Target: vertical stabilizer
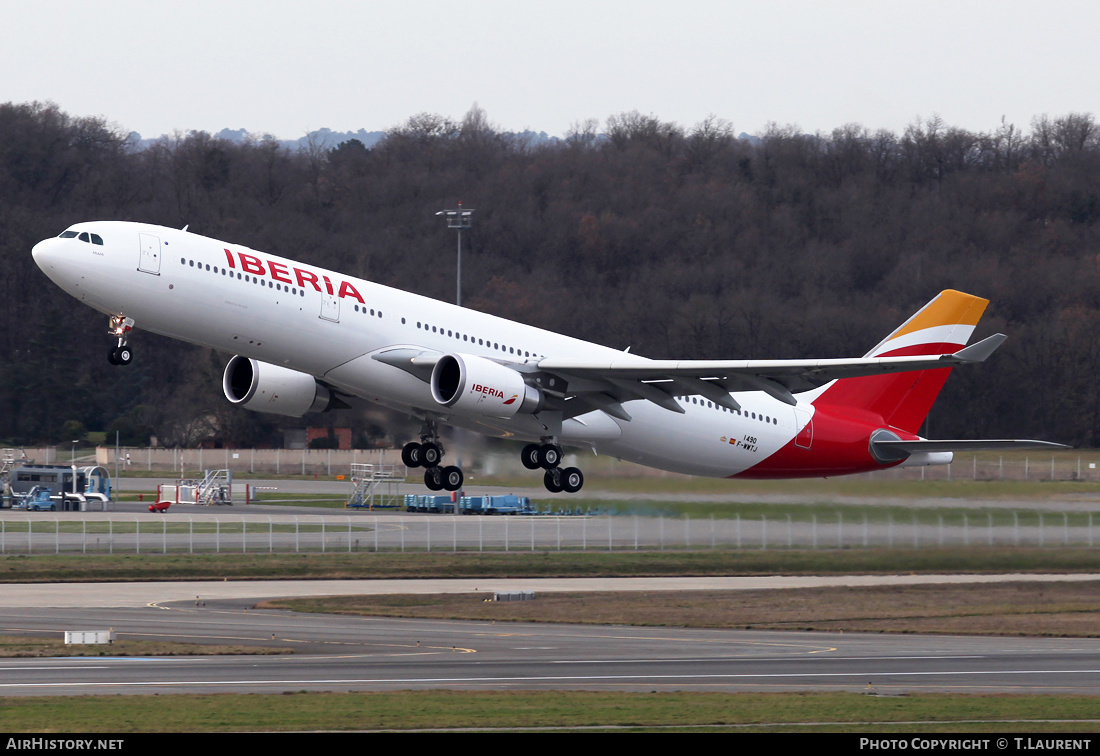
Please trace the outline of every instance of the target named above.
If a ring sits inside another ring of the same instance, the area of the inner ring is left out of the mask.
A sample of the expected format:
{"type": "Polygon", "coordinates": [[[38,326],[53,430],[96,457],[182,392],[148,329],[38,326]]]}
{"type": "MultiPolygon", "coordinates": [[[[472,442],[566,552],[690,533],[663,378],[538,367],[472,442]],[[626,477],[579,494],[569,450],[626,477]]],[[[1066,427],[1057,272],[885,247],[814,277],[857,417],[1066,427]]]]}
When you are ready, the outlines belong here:
{"type": "MultiPolygon", "coordinates": [[[[833,406],[859,410],[881,418],[883,423],[916,434],[950,373],[950,367],[937,369],[836,380],[813,401],[814,406],[833,406]]],[[[966,345],[989,301],[954,290],[944,290],[864,356],[878,357],[945,354],[954,353],[966,345]]]]}

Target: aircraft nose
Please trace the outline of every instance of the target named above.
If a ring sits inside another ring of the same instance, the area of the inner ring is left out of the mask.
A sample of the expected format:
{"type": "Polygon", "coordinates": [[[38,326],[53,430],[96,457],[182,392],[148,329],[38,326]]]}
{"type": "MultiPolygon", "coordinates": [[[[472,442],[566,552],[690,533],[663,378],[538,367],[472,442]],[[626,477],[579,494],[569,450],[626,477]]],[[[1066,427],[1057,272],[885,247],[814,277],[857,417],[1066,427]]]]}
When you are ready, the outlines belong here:
{"type": "Polygon", "coordinates": [[[36,263],[40,268],[44,269],[54,260],[57,243],[57,238],[51,238],[39,242],[32,247],[32,256],[36,263]]]}
{"type": "Polygon", "coordinates": [[[43,240],[34,245],[32,249],[32,256],[37,263],[41,266],[42,258],[47,254],[46,250],[50,240],[43,240]]]}

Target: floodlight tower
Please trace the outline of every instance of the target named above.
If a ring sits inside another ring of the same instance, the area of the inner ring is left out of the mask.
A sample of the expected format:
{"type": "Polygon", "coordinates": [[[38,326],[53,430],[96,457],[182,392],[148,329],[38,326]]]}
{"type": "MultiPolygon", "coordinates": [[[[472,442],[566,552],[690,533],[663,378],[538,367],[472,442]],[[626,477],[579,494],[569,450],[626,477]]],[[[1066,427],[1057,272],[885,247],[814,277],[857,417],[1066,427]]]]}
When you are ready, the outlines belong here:
{"type": "Polygon", "coordinates": [[[462,272],[461,257],[462,253],[461,236],[463,229],[470,229],[473,210],[462,209],[462,203],[458,202],[458,209],[448,209],[435,213],[446,218],[448,228],[455,229],[457,233],[457,270],[456,293],[456,304],[461,307],[462,301],[462,272]]]}

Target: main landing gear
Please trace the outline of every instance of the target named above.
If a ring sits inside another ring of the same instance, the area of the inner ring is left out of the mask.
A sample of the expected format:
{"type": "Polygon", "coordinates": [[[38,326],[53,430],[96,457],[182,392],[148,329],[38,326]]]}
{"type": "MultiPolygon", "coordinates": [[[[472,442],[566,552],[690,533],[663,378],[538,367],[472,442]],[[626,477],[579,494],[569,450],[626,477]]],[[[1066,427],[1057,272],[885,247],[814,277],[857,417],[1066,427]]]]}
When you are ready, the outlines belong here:
{"type": "Polygon", "coordinates": [[[421,443],[411,442],[403,447],[401,457],[404,465],[411,468],[421,467],[425,468],[424,483],[429,490],[437,491],[441,490],[456,491],[461,490],[464,480],[463,470],[456,466],[448,466],[444,467],[440,466],[444,452],[438,436],[437,428],[435,422],[429,422],[421,429],[421,443]]]}
{"type": "Polygon", "coordinates": [[[544,478],[544,485],[549,492],[556,493],[560,492],[575,493],[582,488],[584,480],[583,473],[576,467],[558,468],[563,456],[562,448],[551,438],[545,438],[541,444],[527,444],[521,453],[521,461],[526,468],[533,470],[541,468],[545,469],[544,478]]]}
{"type": "MultiPolygon", "coordinates": [[[[424,467],[424,483],[429,490],[459,491],[464,483],[464,473],[458,466],[441,466],[444,451],[438,435],[437,423],[428,420],[421,428],[420,442],[410,442],[402,448],[401,457],[403,464],[409,468],[424,467]]],[[[534,443],[526,445],[521,454],[522,463],[528,470],[544,469],[544,486],[552,493],[576,493],[583,487],[584,479],[583,473],[576,467],[559,468],[564,455],[561,447],[552,436],[542,438],[542,443],[534,443]]]]}
{"type": "Polygon", "coordinates": [[[110,315],[109,322],[109,334],[117,338],[117,345],[108,352],[108,361],[114,365],[128,365],[132,360],[132,350],[128,345],[127,335],[133,328],[134,320],[123,315],[110,315]]]}

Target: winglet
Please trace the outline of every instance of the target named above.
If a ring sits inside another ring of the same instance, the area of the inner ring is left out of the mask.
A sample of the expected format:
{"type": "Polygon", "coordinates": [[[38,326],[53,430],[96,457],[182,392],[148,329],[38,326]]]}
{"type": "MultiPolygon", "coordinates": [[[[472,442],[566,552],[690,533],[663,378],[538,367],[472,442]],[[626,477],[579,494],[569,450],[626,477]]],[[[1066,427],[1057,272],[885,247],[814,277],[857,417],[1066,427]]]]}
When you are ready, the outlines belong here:
{"type": "Polygon", "coordinates": [[[964,362],[983,362],[997,349],[1002,345],[1007,338],[1006,335],[998,333],[960,350],[952,355],[952,357],[964,362]]]}

